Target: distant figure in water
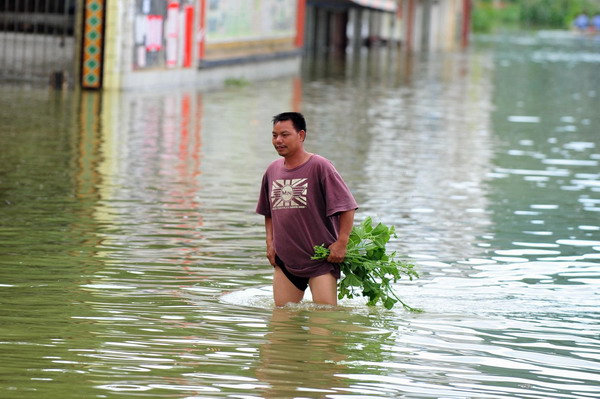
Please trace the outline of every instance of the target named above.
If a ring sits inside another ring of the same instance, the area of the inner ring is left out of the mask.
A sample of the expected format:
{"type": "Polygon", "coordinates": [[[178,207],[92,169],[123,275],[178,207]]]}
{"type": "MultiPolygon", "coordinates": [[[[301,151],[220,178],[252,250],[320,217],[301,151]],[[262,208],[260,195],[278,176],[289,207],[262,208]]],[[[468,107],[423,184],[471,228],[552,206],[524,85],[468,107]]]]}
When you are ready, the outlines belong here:
{"type": "Polygon", "coordinates": [[[592,28],[595,33],[599,33],[600,31],[600,13],[596,13],[598,14],[595,14],[593,18],[592,17],[591,26],[592,28]]]}
{"type": "Polygon", "coordinates": [[[588,16],[585,12],[581,12],[574,20],[573,25],[577,30],[581,32],[585,32],[588,28],[590,21],[588,16]]]}

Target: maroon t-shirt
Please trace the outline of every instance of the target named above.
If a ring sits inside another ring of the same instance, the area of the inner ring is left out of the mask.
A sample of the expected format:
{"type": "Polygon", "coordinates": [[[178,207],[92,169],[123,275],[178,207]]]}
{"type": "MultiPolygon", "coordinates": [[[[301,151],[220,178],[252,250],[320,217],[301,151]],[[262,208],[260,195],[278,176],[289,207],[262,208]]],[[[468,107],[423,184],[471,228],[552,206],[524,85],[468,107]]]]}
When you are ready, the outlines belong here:
{"type": "Polygon", "coordinates": [[[340,277],[339,265],[323,261],[310,260],[314,253],[314,246],[324,244],[328,246],[337,240],[339,227],[339,213],[357,209],[358,205],[344,181],[331,162],[322,156],[312,155],[307,162],[293,169],[285,169],[283,157],[271,163],[264,174],[256,213],[272,218],[273,234],[273,242],[276,253],[292,274],[303,277],[313,277],[331,272],[336,278],[340,277]]]}

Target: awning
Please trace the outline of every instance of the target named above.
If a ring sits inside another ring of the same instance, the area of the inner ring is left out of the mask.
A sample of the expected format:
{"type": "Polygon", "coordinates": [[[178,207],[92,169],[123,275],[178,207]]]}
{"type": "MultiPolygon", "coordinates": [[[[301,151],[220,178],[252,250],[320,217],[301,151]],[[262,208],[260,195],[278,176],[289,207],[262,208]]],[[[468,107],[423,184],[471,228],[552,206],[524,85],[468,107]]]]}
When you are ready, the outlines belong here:
{"type": "Polygon", "coordinates": [[[395,12],[397,8],[396,0],[307,0],[307,4],[318,7],[329,7],[346,9],[356,7],[361,7],[388,12],[395,12]]]}
{"type": "Polygon", "coordinates": [[[352,0],[352,2],[364,7],[386,11],[391,12],[395,12],[397,5],[395,0],[352,0]]]}

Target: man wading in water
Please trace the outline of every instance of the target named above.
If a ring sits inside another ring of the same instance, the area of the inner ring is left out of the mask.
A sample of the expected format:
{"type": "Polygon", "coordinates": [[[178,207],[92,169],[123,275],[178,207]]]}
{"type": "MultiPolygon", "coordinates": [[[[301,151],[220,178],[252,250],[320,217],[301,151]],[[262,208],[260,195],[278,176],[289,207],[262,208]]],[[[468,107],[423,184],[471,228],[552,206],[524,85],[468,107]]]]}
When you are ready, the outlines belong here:
{"type": "Polygon", "coordinates": [[[274,268],[273,290],[275,305],[282,306],[288,303],[297,303],[302,300],[305,290],[309,285],[315,303],[337,305],[337,281],[340,277],[339,263],[343,261],[354,219],[354,213],[358,206],[346,184],[331,162],[324,157],[305,151],[306,123],[302,114],[294,112],[284,112],[273,117],[272,142],[277,152],[282,158],[272,162],[264,174],[256,212],[265,216],[267,257],[274,268]],[[315,245],[325,244],[331,251],[327,260],[311,260],[315,245]]]}

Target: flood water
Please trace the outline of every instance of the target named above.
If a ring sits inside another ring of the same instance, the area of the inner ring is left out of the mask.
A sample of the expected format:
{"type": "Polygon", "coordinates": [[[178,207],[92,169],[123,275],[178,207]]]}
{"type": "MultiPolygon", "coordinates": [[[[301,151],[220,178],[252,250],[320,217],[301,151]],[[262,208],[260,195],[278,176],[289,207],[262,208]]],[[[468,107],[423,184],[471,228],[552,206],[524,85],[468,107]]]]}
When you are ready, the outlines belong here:
{"type": "Polygon", "coordinates": [[[596,398],[600,396],[600,40],[544,32],[503,38],[482,37],[466,52],[409,57],[383,52],[345,60],[306,60],[299,76],[201,92],[193,89],[164,92],[89,93],[53,92],[43,89],[0,89],[0,398],[399,398],[596,398]],[[260,180],[267,164],[277,156],[270,143],[271,116],[285,110],[302,110],[308,121],[307,149],[330,158],[347,181],[360,205],[357,222],[368,216],[397,227],[398,237],[389,245],[416,264],[422,278],[397,284],[397,291],[408,304],[425,309],[421,314],[365,306],[361,300],[343,300],[337,308],[319,308],[309,303],[274,309],[270,289],[272,269],[265,258],[263,218],[254,213],[260,180]]]}

